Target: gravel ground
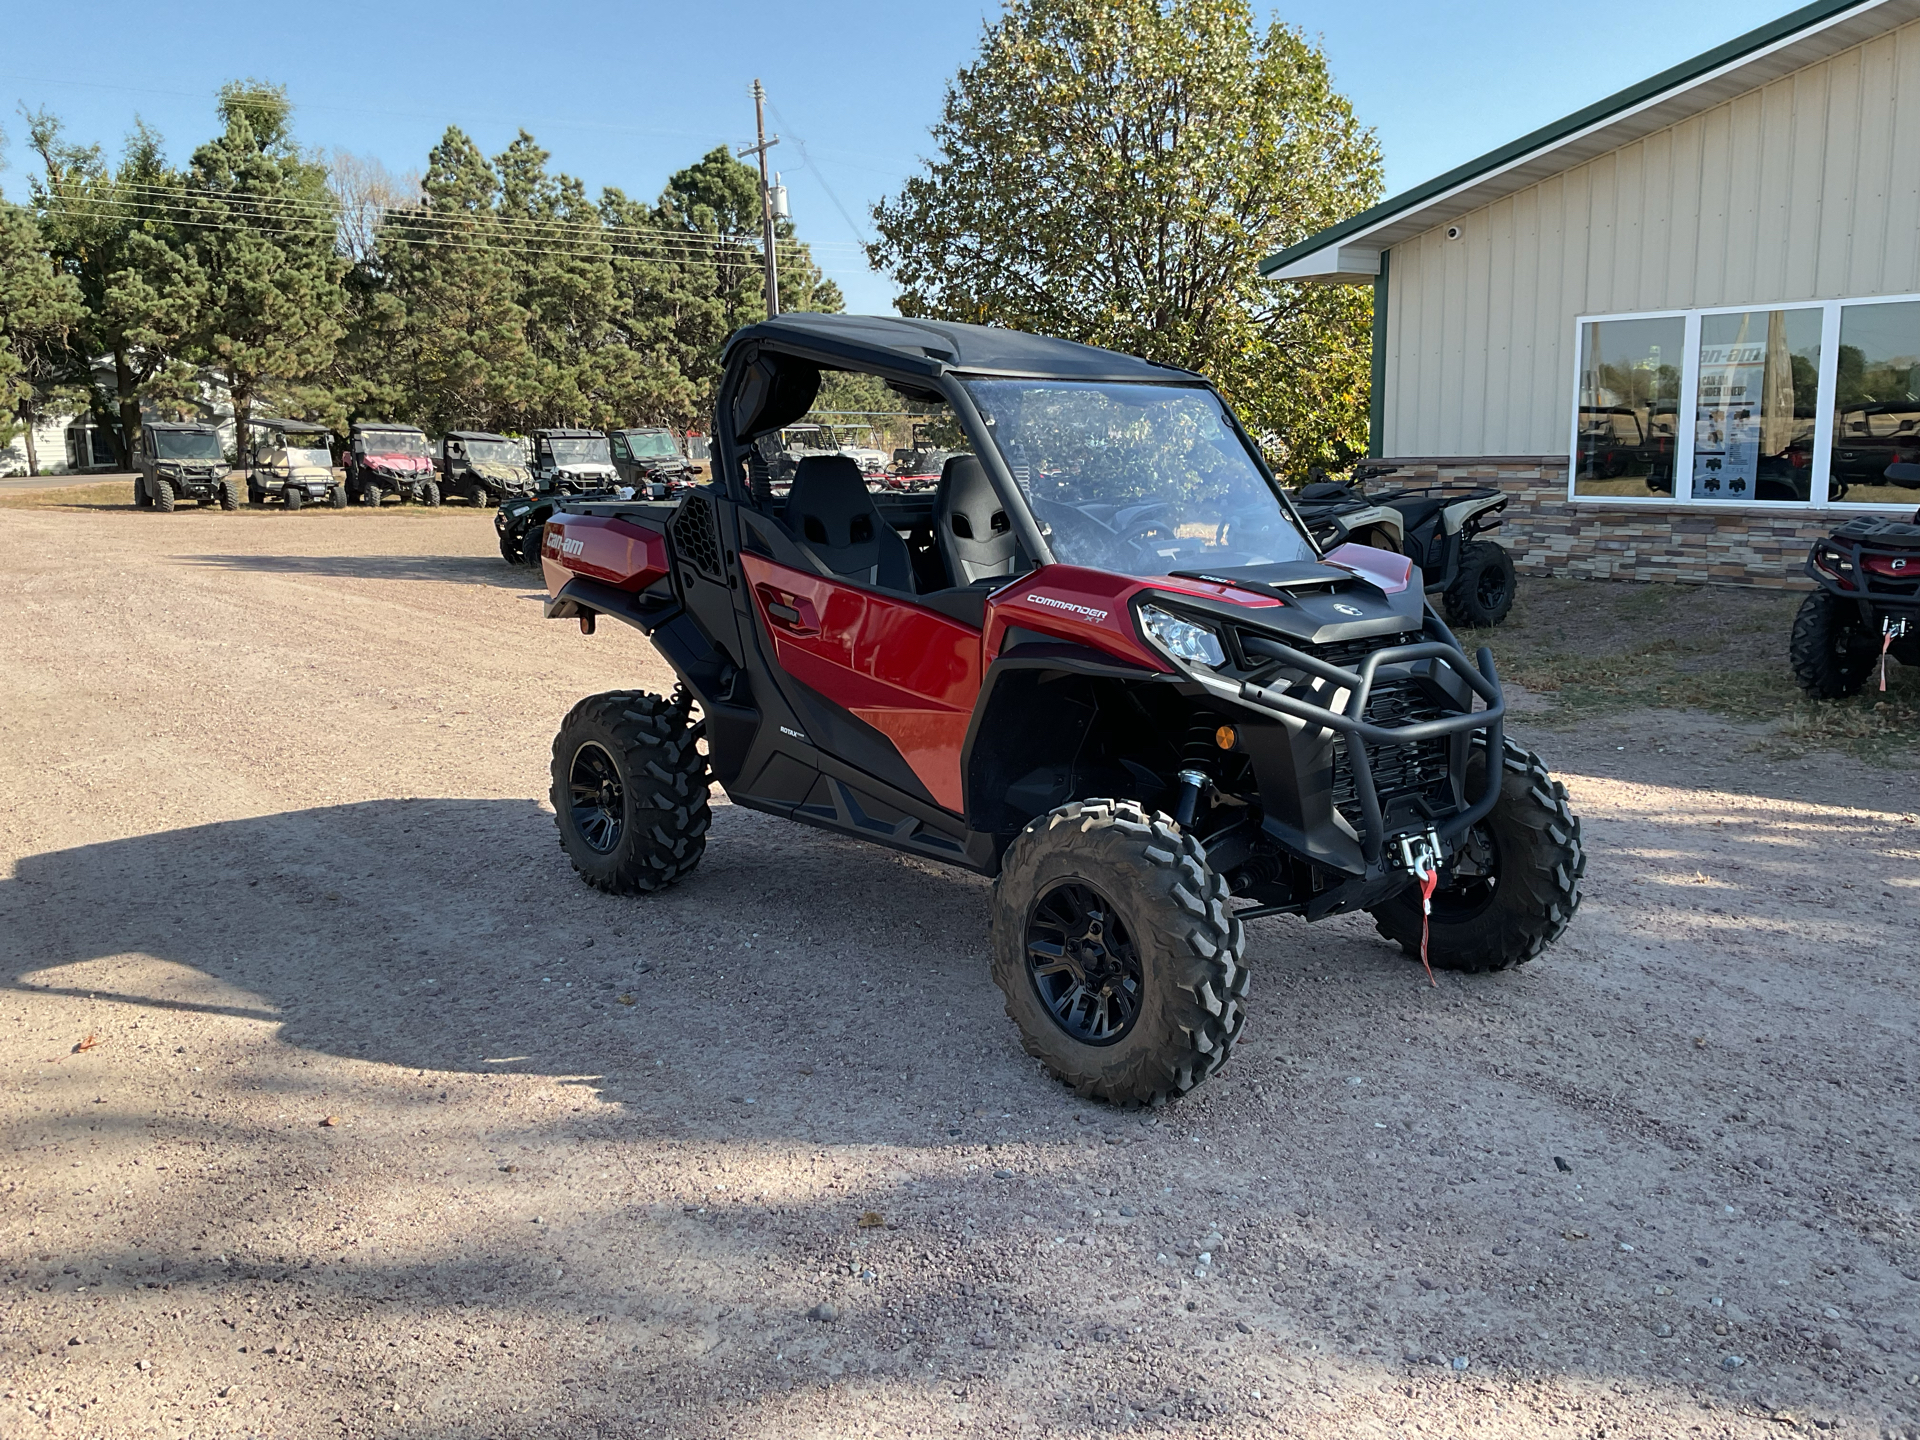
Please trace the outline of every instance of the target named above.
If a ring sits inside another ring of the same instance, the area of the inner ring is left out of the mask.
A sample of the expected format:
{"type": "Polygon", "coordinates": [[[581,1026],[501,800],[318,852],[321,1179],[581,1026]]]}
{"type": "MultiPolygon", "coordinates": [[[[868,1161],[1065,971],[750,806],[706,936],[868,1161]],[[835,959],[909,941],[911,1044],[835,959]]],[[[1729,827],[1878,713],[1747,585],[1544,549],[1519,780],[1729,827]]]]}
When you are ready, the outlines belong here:
{"type": "Polygon", "coordinates": [[[1519,973],[1425,984],[1362,920],[1252,925],[1253,1020],[1230,1068],[1191,1099],[1144,1116],[1077,1102],[1027,1060],[986,974],[986,881],[721,805],[704,867],[662,897],[601,897],[568,872],[541,801],[551,730],[580,694],[669,676],[635,635],[550,624],[473,512],[150,513],[14,508],[0,594],[0,1085],[0,1435],[826,1437],[864,1435],[1763,1436],[1795,1424],[1856,1434],[1920,1432],[1920,1249],[1914,1226],[1919,777],[1815,755],[1767,767],[1750,730],[1659,711],[1523,732],[1568,784],[1588,829],[1587,901],[1563,944],[1519,973]]]}

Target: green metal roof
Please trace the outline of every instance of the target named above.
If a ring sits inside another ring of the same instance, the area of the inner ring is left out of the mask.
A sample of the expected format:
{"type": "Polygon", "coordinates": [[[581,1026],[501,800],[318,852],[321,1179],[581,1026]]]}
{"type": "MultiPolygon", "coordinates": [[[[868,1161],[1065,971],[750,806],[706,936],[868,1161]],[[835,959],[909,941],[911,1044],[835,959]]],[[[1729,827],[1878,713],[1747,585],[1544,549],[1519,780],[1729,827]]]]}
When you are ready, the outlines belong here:
{"type": "Polygon", "coordinates": [[[1732,62],[1851,11],[1872,8],[1883,0],[1817,0],[1773,21],[1521,137],[1262,260],[1257,268],[1263,276],[1444,194],[1452,189],[1670,91],[1679,89],[1732,62]]]}

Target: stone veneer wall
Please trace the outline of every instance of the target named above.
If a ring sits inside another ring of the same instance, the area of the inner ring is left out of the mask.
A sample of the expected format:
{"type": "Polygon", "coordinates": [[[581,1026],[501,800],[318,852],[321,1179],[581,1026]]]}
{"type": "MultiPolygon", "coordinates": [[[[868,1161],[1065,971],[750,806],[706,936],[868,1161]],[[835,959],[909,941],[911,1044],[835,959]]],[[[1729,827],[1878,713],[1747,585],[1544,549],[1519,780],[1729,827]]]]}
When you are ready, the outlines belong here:
{"type": "Polygon", "coordinates": [[[1373,463],[1397,466],[1396,473],[1379,483],[1493,485],[1511,495],[1495,538],[1509,549],[1522,573],[1583,578],[1749,585],[1793,589],[1812,588],[1801,569],[1811,542],[1857,510],[1834,508],[1791,511],[1731,505],[1710,509],[1570,502],[1566,497],[1567,456],[1400,457],[1373,463]]]}

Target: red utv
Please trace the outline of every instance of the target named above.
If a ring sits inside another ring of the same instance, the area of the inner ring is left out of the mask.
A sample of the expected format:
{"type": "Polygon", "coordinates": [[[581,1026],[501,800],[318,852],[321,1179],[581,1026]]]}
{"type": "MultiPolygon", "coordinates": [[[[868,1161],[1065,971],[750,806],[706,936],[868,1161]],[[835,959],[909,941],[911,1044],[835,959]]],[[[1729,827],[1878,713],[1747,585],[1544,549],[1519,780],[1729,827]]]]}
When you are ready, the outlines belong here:
{"type": "Polygon", "coordinates": [[[351,427],[347,453],[344,459],[345,483],[349,497],[360,503],[378,507],[389,494],[431,506],[440,505],[441,497],[433,451],[424,432],[414,426],[382,422],[355,422],[351,427]]]}
{"type": "Polygon", "coordinates": [[[1183,1093],[1219,1067],[1243,1028],[1248,981],[1243,920],[1370,911],[1384,936],[1439,967],[1491,972],[1532,958],[1561,934],[1577,906],[1584,863],[1579,823],[1541,761],[1503,737],[1503,696],[1487,649],[1470,659],[1431,607],[1409,559],[1356,545],[1321,554],[1228,406],[1200,376],[1073,344],[971,325],[797,313],[743,329],[728,343],[715,423],[715,480],[672,503],[561,501],[540,549],[552,618],[622,620],[644,632],[681,678],[671,698],[624,690],[585,698],[566,716],[552,750],[552,794],[563,846],[581,877],[607,892],[656,891],[693,871],[706,844],[710,779],[738,804],[993,876],[992,970],[1029,1051],[1082,1094],[1133,1105],[1183,1093]],[[796,421],[813,402],[825,370],[877,376],[905,399],[942,410],[971,448],[948,459],[931,494],[872,493],[851,458],[809,454],[779,497],[757,441],[796,421]],[[1433,897],[1429,947],[1421,892],[1433,897]]]}

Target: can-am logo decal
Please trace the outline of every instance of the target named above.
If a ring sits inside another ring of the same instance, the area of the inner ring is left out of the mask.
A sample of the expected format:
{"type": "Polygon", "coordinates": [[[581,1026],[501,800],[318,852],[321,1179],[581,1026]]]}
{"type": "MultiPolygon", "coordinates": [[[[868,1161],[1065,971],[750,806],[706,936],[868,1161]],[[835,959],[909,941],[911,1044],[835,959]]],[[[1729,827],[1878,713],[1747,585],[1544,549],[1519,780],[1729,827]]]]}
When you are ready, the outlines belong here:
{"type": "Polygon", "coordinates": [[[1360,608],[1344,603],[1335,603],[1332,608],[1338,613],[1350,616],[1359,616],[1364,613],[1360,608]]]}
{"type": "Polygon", "coordinates": [[[1029,593],[1025,598],[1028,602],[1072,613],[1097,622],[1107,619],[1109,611],[1092,608],[1050,597],[1029,593]]]}
{"type": "Polygon", "coordinates": [[[561,542],[561,552],[563,556],[577,556],[584,551],[584,541],[579,539],[563,538],[561,542]]]}

